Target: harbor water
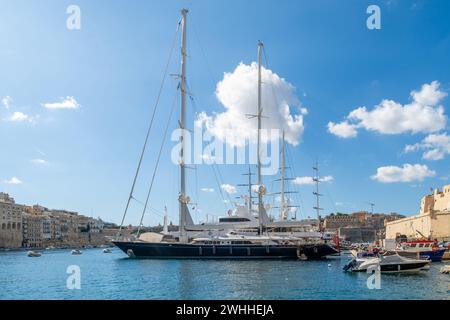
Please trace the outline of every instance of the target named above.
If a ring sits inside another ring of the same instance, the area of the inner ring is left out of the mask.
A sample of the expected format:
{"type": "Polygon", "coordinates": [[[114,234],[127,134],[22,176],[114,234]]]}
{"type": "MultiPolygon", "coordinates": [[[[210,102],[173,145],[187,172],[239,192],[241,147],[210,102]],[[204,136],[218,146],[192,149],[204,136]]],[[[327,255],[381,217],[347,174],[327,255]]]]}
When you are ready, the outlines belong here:
{"type": "Polygon", "coordinates": [[[432,263],[430,270],[416,274],[381,274],[380,289],[369,289],[367,283],[370,275],[365,273],[346,273],[341,269],[348,260],[348,256],[334,257],[317,261],[205,260],[140,260],[130,259],[115,247],[111,253],[103,253],[102,249],[85,249],[81,255],[71,255],[70,250],[44,250],[41,257],[27,257],[26,251],[0,252],[0,299],[190,299],[382,299],[386,300],[401,299],[450,299],[450,275],[442,274],[438,271],[446,263],[432,263]],[[80,289],[68,289],[67,280],[73,274],[67,273],[69,266],[78,266],[80,271],[80,289]]]}

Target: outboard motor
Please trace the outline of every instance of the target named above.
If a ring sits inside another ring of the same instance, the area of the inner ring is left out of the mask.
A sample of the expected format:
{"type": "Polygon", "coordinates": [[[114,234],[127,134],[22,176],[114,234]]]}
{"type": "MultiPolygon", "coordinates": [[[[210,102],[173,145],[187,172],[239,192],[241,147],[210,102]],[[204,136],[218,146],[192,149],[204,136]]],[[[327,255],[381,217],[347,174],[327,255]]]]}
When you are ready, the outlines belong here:
{"type": "Polygon", "coordinates": [[[349,261],[343,268],[344,272],[345,271],[351,270],[350,271],[356,266],[356,261],[357,260],[353,259],[349,261]]]}

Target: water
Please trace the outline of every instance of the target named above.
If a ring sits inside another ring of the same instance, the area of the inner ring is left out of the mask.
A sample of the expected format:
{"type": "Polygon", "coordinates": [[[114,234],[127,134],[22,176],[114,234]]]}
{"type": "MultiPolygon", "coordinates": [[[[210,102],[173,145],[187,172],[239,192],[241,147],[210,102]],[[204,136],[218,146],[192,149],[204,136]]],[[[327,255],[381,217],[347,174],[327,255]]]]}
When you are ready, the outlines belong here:
{"type": "Polygon", "coordinates": [[[28,258],[25,251],[0,252],[0,299],[241,299],[428,299],[450,299],[450,275],[439,274],[439,270],[445,263],[433,263],[429,271],[418,274],[381,274],[381,289],[368,289],[366,283],[369,275],[364,273],[346,273],[341,270],[348,257],[335,257],[319,261],[260,261],[188,260],[137,260],[129,259],[115,247],[112,254],[104,254],[101,249],[84,250],[82,255],[71,255],[69,250],[44,251],[40,258],[28,258]],[[67,275],[66,270],[69,265],[78,265],[81,270],[81,290],[69,290],[66,286],[67,275]]]}

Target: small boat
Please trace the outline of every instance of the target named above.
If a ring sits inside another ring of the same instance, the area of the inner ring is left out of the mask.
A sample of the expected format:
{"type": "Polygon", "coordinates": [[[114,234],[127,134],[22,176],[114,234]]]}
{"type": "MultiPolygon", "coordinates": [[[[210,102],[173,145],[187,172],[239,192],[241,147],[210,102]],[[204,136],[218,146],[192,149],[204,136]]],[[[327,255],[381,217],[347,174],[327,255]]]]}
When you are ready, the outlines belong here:
{"type": "Polygon", "coordinates": [[[417,272],[429,269],[430,260],[418,259],[412,259],[401,256],[396,253],[388,253],[378,257],[356,258],[353,259],[346,264],[343,269],[345,271],[362,272],[366,272],[369,268],[374,270],[378,269],[383,273],[417,272]]]}
{"type": "Polygon", "coordinates": [[[40,257],[41,255],[41,253],[33,251],[28,251],[27,254],[28,257],[40,257]]]}
{"type": "Polygon", "coordinates": [[[109,248],[105,248],[104,250],[103,248],[103,253],[112,253],[112,250],[109,248]]]}
{"type": "Polygon", "coordinates": [[[54,246],[50,246],[45,249],[47,250],[52,250],[56,249],[54,246]]]}
{"type": "Polygon", "coordinates": [[[428,259],[434,262],[441,262],[443,258],[446,248],[438,247],[435,241],[429,240],[418,240],[405,242],[400,243],[400,244],[396,251],[399,255],[410,258],[421,259],[428,259]]]}
{"type": "Polygon", "coordinates": [[[440,270],[441,273],[446,274],[450,274],[450,265],[445,265],[447,266],[443,266],[440,270]]]}
{"type": "Polygon", "coordinates": [[[74,255],[81,255],[82,254],[81,250],[75,249],[71,251],[71,254],[74,255]]]}

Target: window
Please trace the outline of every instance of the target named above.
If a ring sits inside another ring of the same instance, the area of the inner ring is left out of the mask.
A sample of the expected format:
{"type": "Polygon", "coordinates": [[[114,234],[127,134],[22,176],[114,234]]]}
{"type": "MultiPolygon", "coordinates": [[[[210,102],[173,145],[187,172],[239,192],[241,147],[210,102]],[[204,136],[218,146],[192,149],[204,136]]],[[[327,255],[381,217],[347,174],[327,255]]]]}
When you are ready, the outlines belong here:
{"type": "Polygon", "coordinates": [[[5,230],[6,229],[6,225],[4,222],[2,225],[2,230],[5,230]]]}

